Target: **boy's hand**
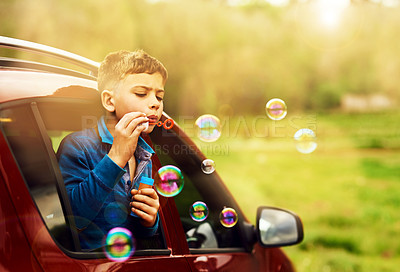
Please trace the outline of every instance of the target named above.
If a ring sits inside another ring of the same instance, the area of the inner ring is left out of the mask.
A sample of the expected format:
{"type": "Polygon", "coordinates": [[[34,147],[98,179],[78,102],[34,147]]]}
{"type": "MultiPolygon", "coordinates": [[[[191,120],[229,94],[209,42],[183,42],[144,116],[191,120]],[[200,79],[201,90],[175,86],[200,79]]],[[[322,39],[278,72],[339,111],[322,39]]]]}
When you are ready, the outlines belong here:
{"type": "Polygon", "coordinates": [[[114,140],[111,148],[108,154],[111,159],[123,169],[130,158],[132,158],[136,149],[138,138],[142,131],[146,129],[145,125],[140,125],[141,123],[148,122],[149,120],[144,113],[138,112],[131,112],[124,115],[119,121],[116,125],[114,131],[114,140]]]}
{"type": "Polygon", "coordinates": [[[132,201],[130,204],[132,212],[133,212],[141,218],[141,224],[146,227],[151,227],[155,224],[157,217],[157,213],[160,207],[159,200],[158,196],[156,192],[153,188],[145,188],[138,191],[135,189],[131,190],[132,197],[132,201]]]}

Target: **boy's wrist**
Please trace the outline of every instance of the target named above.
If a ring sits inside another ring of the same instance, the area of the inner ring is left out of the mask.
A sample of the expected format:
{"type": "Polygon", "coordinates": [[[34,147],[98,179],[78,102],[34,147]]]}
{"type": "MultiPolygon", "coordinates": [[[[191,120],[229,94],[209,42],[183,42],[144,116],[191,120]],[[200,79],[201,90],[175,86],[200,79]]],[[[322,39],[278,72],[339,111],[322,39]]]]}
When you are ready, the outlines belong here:
{"type": "Polygon", "coordinates": [[[114,150],[110,150],[110,153],[109,151],[108,155],[112,161],[122,168],[124,168],[126,164],[128,161],[129,160],[124,158],[120,156],[119,156],[112,151],[114,150]]]}

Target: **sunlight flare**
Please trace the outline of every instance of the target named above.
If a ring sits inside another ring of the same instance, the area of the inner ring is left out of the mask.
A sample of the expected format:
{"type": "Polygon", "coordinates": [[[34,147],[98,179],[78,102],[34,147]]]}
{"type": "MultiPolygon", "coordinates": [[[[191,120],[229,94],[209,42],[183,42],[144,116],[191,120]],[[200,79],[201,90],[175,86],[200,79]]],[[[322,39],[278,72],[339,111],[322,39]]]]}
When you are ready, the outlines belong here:
{"type": "Polygon", "coordinates": [[[350,4],[350,0],[320,0],[316,2],[316,6],[317,12],[319,15],[319,20],[322,25],[327,28],[333,29],[337,28],[340,24],[342,15],[345,10],[350,4]]]}

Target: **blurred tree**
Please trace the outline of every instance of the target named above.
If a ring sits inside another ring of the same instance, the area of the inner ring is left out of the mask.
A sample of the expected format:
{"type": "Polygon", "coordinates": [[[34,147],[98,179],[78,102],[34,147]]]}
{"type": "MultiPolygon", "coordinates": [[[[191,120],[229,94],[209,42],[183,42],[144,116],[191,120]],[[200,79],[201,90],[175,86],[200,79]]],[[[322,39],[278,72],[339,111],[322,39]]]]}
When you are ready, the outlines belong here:
{"type": "MultiPolygon", "coordinates": [[[[265,103],[275,96],[286,101],[292,111],[335,108],[341,96],[347,93],[386,93],[393,101],[400,98],[398,75],[400,71],[400,59],[397,55],[400,41],[397,37],[397,29],[400,24],[400,8],[378,8],[361,0],[347,9],[335,28],[328,28],[321,23],[321,12],[300,13],[299,4],[294,0],[287,7],[275,7],[262,0],[241,1],[247,5],[232,5],[232,1],[221,0],[161,1],[127,0],[103,1],[88,0],[84,1],[72,0],[7,0],[1,2],[1,34],[53,46],[82,55],[100,62],[108,52],[123,49],[131,50],[142,48],[158,58],[165,64],[169,72],[169,80],[167,84],[166,109],[172,115],[197,115],[205,113],[217,113],[222,104],[229,105],[235,114],[259,114],[264,112],[265,103]]],[[[302,0],[300,4],[306,8],[308,3],[302,0]]]]}

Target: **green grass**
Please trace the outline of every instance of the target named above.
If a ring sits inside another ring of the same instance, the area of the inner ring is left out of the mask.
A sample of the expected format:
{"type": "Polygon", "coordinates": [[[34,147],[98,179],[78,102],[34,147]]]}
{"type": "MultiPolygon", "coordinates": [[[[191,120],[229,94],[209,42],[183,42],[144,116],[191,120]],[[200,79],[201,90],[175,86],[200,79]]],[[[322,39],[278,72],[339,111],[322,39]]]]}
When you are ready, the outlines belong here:
{"type": "Polygon", "coordinates": [[[305,240],[299,245],[288,247],[284,249],[296,266],[298,271],[398,271],[400,266],[400,124],[400,112],[389,113],[309,115],[287,116],[284,120],[275,122],[261,117],[232,118],[223,122],[223,136],[217,142],[207,143],[197,142],[209,158],[216,162],[218,172],[224,180],[250,220],[254,223],[257,206],[264,205],[278,206],[296,212],[302,219],[305,230],[305,240]],[[296,151],[292,136],[296,130],[302,127],[309,127],[317,133],[318,148],[312,154],[302,154],[296,151]]]}

